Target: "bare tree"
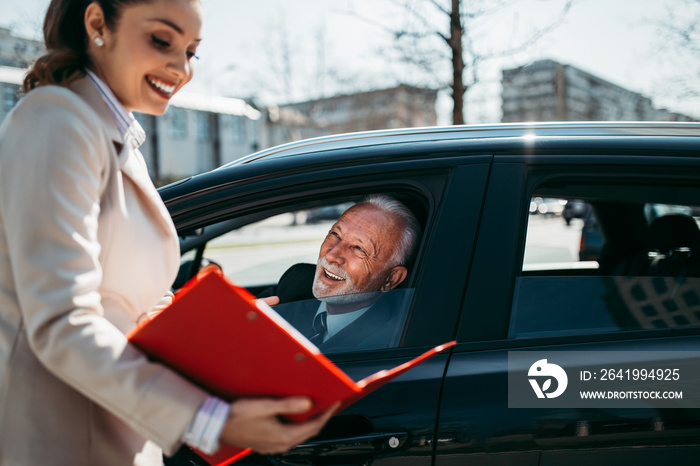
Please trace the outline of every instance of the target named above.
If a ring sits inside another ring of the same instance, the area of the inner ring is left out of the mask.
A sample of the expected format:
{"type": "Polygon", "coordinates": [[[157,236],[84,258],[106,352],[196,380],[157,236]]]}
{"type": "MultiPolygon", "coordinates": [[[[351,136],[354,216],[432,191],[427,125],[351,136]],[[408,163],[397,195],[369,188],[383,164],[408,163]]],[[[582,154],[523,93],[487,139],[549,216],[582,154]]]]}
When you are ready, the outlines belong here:
{"type": "Polygon", "coordinates": [[[659,48],[665,61],[676,62],[685,73],[665,80],[666,92],[674,94],[677,99],[700,96],[700,0],[676,0],[667,11],[666,17],[651,19],[658,27],[659,48]]]}
{"type": "MultiPolygon", "coordinates": [[[[548,23],[531,30],[517,44],[498,50],[478,46],[480,21],[492,17],[520,0],[389,0],[401,14],[394,15],[401,18],[399,25],[380,24],[375,21],[371,21],[394,37],[399,60],[421,71],[438,90],[449,89],[453,103],[452,124],[464,124],[465,95],[473,85],[479,82],[479,67],[486,60],[512,55],[523,51],[560,25],[576,0],[549,1],[558,9],[558,14],[548,23]],[[445,71],[448,64],[451,72],[445,71]]],[[[364,21],[369,20],[353,13],[348,13],[364,21]]]]}
{"type": "Polygon", "coordinates": [[[700,0],[683,0],[684,7],[668,9],[668,16],[660,21],[659,25],[666,38],[671,39],[671,46],[679,46],[695,55],[700,55],[700,14],[700,0]]]}
{"type": "Polygon", "coordinates": [[[266,35],[266,39],[262,44],[264,51],[262,59],[266,63],[264,84],[277,95],[282,96],[285,101],[293,101],[296,97],[297,92],[296,81],[299,73],[302,68],[298,51],[289,46],[296,41],[290,36],[286,21],[281,14],[274,22],[264,29],[270,32],[266,35]]]}
{"type": "Polygon", "coordinates": [[[355,92],[360,88],[362,80],[358,73],[347,68],[343,63],[338,61],[338,56],[334,51],[334,45],[323,22],[318,22],[314,28],[297,34],[292,31],[284,14],[280,14],[264,28],[264,34],[255,48],[256,58],[250,62],[256,65],[241,72],[250,79],[242,86],[253,91],[261,103],[278,104],[311,100],[347,92],[355,92]]]}

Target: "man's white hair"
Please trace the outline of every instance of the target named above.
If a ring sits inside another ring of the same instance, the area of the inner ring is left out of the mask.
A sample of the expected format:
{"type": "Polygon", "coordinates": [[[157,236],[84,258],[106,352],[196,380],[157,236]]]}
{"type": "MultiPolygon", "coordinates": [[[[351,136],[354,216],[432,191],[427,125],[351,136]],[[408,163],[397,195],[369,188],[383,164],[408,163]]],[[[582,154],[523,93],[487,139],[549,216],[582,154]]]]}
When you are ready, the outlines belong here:
{"type": "Polygon", "coordinates": [[[408,266],[411,262],[416,251],[417,245],[421,232],[420,224],[414,214],[401,202],[387,195],[379,194],[373,194],[367,196],[364,200],[352,207],[360,207],[364,205],[370,205],[400,220],[403,224],[403,233],[396,251],[391,262],[391,267],[399,265],[408,266]]]}

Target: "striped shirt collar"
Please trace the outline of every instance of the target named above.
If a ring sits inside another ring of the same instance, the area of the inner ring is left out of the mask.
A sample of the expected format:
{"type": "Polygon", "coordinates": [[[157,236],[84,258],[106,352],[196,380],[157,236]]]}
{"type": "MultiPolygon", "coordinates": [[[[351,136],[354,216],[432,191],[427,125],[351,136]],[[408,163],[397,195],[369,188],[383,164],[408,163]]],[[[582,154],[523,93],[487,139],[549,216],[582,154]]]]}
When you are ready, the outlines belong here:
{"type": "Polygon", "coordinates": [[[136,149],[145,141],[146,135],[144,130],[132,113],[127,111],[119,101],[109,87],[92,71],[86,70],[87,75],[95,86],[112,114],[119,129],[120,133],[124,135],[124,140],[129,144],[131,148],[136,149]]]}

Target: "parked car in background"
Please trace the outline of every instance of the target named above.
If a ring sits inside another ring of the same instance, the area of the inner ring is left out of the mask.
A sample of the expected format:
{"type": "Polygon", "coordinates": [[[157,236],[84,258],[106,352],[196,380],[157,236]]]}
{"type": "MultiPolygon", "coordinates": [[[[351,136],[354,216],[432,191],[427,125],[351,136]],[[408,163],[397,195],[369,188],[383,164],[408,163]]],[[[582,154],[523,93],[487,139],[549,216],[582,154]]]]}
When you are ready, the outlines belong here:
{"type": "Polygon", "coordinates": [[[570,224],[573,218],[584,218],[587,212],[590,208],[590,205],[581,200],[573,199],[568,201],[563,205],[562,216],[565,220],[567,224],[570,224]]]}
{"type": "Polygon", "coordinates": [[[562,199],[536,197],[530,200],[530,213],[548,216],[562,216],[567,201],[562,199]]]}
{"type": "Polygon", "coordinates": [[[579,248],[579,257],[580,261],[598,261],[603,247],[604,241],[603,237],[593,210],[588,203],[582,218],[583,223],[581,231],[581,238],[579,248]]]}
{"type": "MultiPolygon", "coordinates": [[[[327,355],[356,381],[379,370],[391,368],[439,344],[457,339],[458,346],[425,362],[335,416],[320,436],[281,455],[247,457],[240,464],[354,464],[431,466],[470,465],[697,464],[700,447],[700,410],[679,400],[676,409],[649,404],[628,409],[621,403],[591,408],[557,405],[534,396],[530,408],[509,408],[509,353],[572,354],[568,384],[574,385],[585,367],[616,368],[632,353],[643,368],[666,367],[673,351],[700,352],[700,279],[697,222],[700,203],[700,125],[688,123],[610,123],[477,126],[391,130],[306,140],[259,152],[216,170],[163,187],[160,191],[180,234],[183,259],[181,279],[193,276],[203,263],[216,262],[228,277],[257,294],[276,284],[285,269],[297,263],[315,263],[327,226],[293,222],[294,213],[347,205],[375,192],[394,196],[413,210],[423,229],[418,252],[397,302],[403,315],[396,329],[396,344],[384,349],[355,348],[327,355]],[[583,201],[591,214],[570,223],[530,213],[537,199],[552,200],[563,209],[583,201]],[[649,204],[689,208],[650,218],[649,204]],[[586,232],[584,248],[580,231],[595,227],[598,233],[586,232]]],[[[685,378],[688,395],[700,387],[685,378]]]]}

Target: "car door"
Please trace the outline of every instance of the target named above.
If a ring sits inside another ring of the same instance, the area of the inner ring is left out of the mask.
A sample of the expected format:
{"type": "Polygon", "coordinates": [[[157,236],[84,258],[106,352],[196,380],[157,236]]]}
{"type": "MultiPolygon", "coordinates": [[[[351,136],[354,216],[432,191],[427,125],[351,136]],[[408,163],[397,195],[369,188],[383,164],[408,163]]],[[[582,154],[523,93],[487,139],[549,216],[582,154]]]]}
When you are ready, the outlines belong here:
{"type": "MultiPolygon", "coordinates": [[[[597,368],[597,378],[615,368],[626,370],[681,367],[684,384],[664,380],[663,390],[683,390],[690,396],[699,386],[694,375],[700,343],[699,299],[700,278],[691,274],[658,276],[638,272],[616,275],[603,258],[586,265],[573,253],[570,264],[541,263],[528,269],[527,259],[535,226],[544,224],[543,231],[566,232],[569,227],[561,216],[531,214],[529,207],[534,198],[591,200],[608,222],[602,227],[608,245],[601,250],[612,259],[614,251],[629,252],[645,237],[641,206],[657,202],[692,207],[700,202],[695,162],[689,159],[684,166],[674,166],[648,155],[636,159],[611,155],[588,163],[583,158],[559,157],[495,157],[473,259],[469,273],[459,333],[459,342],[449,363],[441,403],[437,441],[436,466],[467,463],[477,465],[500,464],[534,465],[571,464],[657,464],[670,461],[674,464],[694,464],[700,447],[697,434],[700,421],[697,402],[690,399],[661,403],[606,400],[607,405],[557,404],[557,400],[539,399],[526,380],[538,360],[558,361],[567,371],[569,387],[582,387],[584,371],[597,368]],[[646,296],[654,289],[658,291],[678,287],[677,304],[667,305],[668,316],[662,316],[661,302],[669,303],[665,296],[652,305],[646,296]],[[519,393],[512,393],[513,380],[519,377],[519,393]],[[639,316],[652,315],[648,324],[639,316]],[[533,355],[527,363],[519,357],[533,355]]],[[[551,251],[540,250],[541,258],[551,253],[563,233],[553,233],[540,244],[551,251]]],[[[622,381],[611,381],[610,392],[622,381]]],[[[647,380],[647,388],[658,382],[647,380]]]]}
{"type": "MultiPolygon", "coordinates": [[[[457,165],[453,159],[426,154],[422,159],[413,158],[409,163],[376,163],[334,167],[320,154],[317,159],[325,161],[322,169],[299,162],[256,163],[217,176],[208,182],[197,180],[198,187],[186,194],[181,187],[168,204],[179,232],[195,246],[188,247],[197,261],[207,257],[209,253],[204,244],[216,240],[207,233],[229,222],[237,228],[278,215],[356,200],[369,193],[389,193],[423,207],[421,217],[424,229],[416,263],[405,292],[409,293],[407,318],[397,347],[369,351],[360,349],[327,355],[351,378],[358,380],[376,372],[394,367],[437,345],[454,339],[461,301],[461,287],[466,277],[466,269],[449,269],[451,262],[469,263],[487,178],[490,157],[471,157],[457,165]],[[446,189],[461,192],[461,196],[444,198],[446,189]],[[460,213],[458,218],[451,216],[457,209],[460,213]]],[[[432,465],[435,446],[436,422],[442,382],[449,356],[447,351],[428,360],[333,417],[319,437],[273,458],[254,455],[242,460],[240,464],[386,464],[400,460],[402,464],[432,465]]],[[[249,283],[251,288],[262,289],[266,283],[249,283]]]]}

